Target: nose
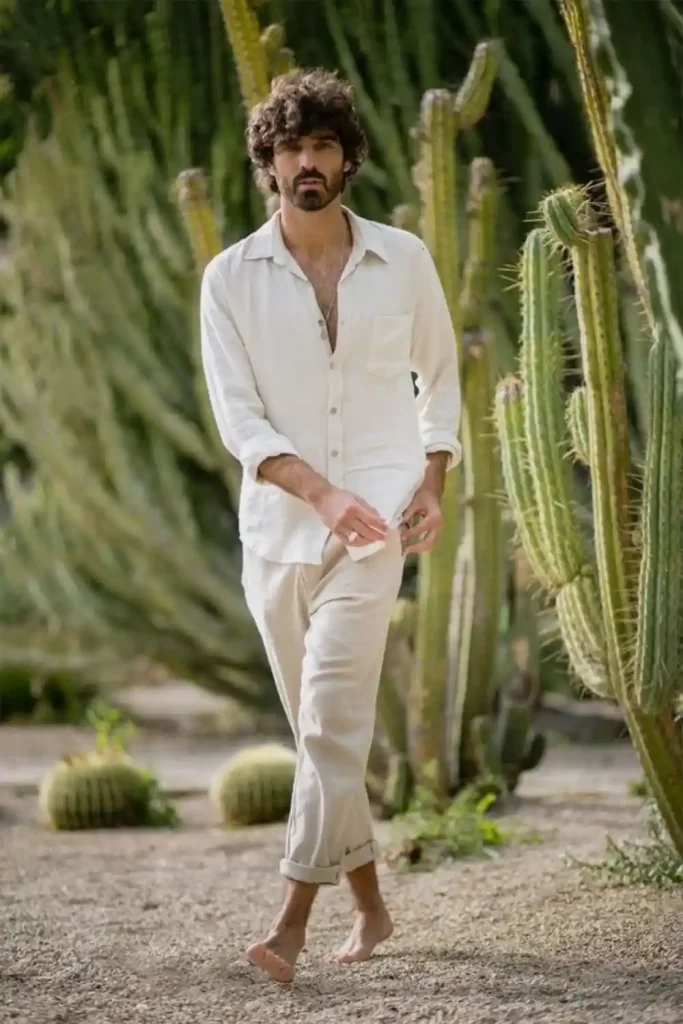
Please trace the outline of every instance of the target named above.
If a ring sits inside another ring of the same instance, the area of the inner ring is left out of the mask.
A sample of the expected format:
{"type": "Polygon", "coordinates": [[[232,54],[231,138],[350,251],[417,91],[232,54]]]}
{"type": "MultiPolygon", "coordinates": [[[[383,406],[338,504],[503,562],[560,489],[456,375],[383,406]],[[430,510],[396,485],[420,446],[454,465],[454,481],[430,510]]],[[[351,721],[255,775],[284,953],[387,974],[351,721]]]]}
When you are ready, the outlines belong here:
{"type": "Polygon", "coordinates": [[[302,147],[299,154],[299,167],[300,171],[313,171],[319,174],[316,164],[315,152],[312,147],[302,147]]]}

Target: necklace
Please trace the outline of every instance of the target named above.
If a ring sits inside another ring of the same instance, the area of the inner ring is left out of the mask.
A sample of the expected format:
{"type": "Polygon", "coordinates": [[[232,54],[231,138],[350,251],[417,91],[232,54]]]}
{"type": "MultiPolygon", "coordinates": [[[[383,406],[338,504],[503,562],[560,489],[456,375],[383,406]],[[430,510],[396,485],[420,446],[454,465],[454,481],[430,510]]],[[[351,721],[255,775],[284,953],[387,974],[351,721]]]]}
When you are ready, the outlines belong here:
{"type": "Polygon", "coordinates": [[[321,307],[326,327],[329,332],[329,320],[338,298],[338,285],[342,270],[347,258],[346,247],[345,245],[342,249],[340,260],[335,272],[336,281],[335,282],[333,296],[326,313],[321,307]]]}

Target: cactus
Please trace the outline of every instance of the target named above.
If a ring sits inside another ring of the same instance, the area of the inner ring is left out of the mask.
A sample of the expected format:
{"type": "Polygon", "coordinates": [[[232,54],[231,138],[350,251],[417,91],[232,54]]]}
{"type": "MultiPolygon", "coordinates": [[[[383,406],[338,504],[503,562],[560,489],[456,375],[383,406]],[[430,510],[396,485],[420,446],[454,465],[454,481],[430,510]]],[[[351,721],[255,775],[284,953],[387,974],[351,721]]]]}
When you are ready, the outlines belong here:
{"type": "Polygon", "coordinates": [[[579,386],[573,390],[567,403],[567,426],[571,440],[573,457],[579,462],[587,466],[590,462],[588,438],[588,419],[587,394],[585,386],[579,386]]]}
{"type": "Polygon", "coordinates": [[[469,234],[461,300],[464,349],[463,372],[463,474],[464,492],[462,538],[458,550],[452,592],[446,720],[446,761],[450,791],[473,774],[465,751],[472,718],[488,712],[492,703],[496,646],[491,640],[498,630],[503,592],[503,543],[499,502],[500,468],[494,427],[491,421],[494,396],[495,353],[493,349],[495,337],[487,316],[494,265],[498,191],[495,170],[491,162],[483,158],[472,161],[468,202],[469,234]]]}
{"type": "MultiPolygon", "coordinates": [[[[646,775],[676,849],[683,855],[683,736],[676,721],[678,629],[681,606],[681,474],[683,454],[683,401],[677,396],[674,378],[675,355],[672,346],[656,334],[650,356],[649,434],[641,508],[642,549],[639,556],[631,541],[635,515],[628,501],[629,460],[624,377],[617,314],[616,278],[611,233],[599,227],[582,189],[566,188],[545,198],[541,206],[545,227],[536,229],[524,253],[566,246],[571,256],[586,396],[573,400],[587,423],[587,455],[591,473],[596,570],[581,557],[578,564],[558,558],[567,541],[547,531],[540,538],[540,558],[563,567],[567,575],[554,581],[558,619],[570,659],[585,684],[598,693],[611,695],[619,702],[646,775]]],[[[497,390],[498,426],[508,468],[518,458],[510,423],[520,423],[505,407],[523,395],[528,406],[539,399],[524,383],[524,390],[502,381],[497,390]]],[[[545,473],[549,486],[535,489],[535,518],[541,523],[550,504],[567,503],[562,474],[563,444],[560,438],[543,457],[556,459],[554,470],[545,473]]],[[[528,471],[538,480],[544,420],[531,408],[525,418],[525,445],[533,454],[528,471]]],[[[526,311],[539,308],[542,291],[547,298],[553,282],[534,274],[523,274],[523,303],[526,311]]],[[[541,345],[546,337],[525,332],[522,366],[526,370],[535,363],[534,345],[541,345]]],[[[523,510],[515,499],[520,466],[505,478],[516,520],[521,527],[523,510]]],[[[558,394],[559,378],[551,369],[541,376],[558,394]]],[[[567,516],[564,528],[578,537],[578,526],[567,516]]]]}
{"type": "Polygon", "coordinates": [[[469,751],[479,777],[504,779],[507,792],[514,792],[522,772],[532,770],[540,763],[546,748],[545,736],[532,729],[532,721],[540,689],[540,663],[537,627],[538,607],[537,595],[531,590],[530,567],[523,550],[517,549],[512,560],[511,621],[508,638],[511,671],[500,687],[489,713],[477,715],[472,719],[469,730],[469,751]]]}
{"type": "Polygon", "coordinates": [[[294,54],[285,44],[285,30],[281,23],[268,24],[261,32],[257,15],[254,9],[257,5],[253,0],[220,0],[223,18],[230,46],[235,57],[244,105],[248,113],[268,95],[272,79],[294,68],[294,54]]]}
{"type": "Polygon", "coordinates": [[[680,146],[668,144],[683,133],[681,106],[681,73],[674,60],[668,16],[676,17],[674,6],[669,1],[641,6],[637,32],[633,31],[625,5],[607,0],[562,0],[561,9],[575,52],[585,107],[597,155],[604,175],[610,207],[653,341],[661,337],[668,339],[683,366],[683,293],[678,284],[683,274],[683,201],[680,194],[683,177],[683,153],[680,146]]]}
{"type": "Polygon", "coordinates": [[[119,755],[87,754],[80,756],[70,756],[58,763],[43,779],[39,793],[39,805],[46,821],[55,830],[70,830],[144,826],[151,823],[150,781],[147,772],[130,760],[119,755]]]}
{"type": "Polygon", "coordinates": [[[189,169],[180,173],[176,180],[176,191],[178,203],[183,218],[197,268],[202,271],[213,257],[221,251],[222,243],[216,222],[209,205],[207,184],[204,172],[200,169],[189,169]]]}
{"type": "Polygon", "coordinates": [[[43,779],[39,791],[39,806],[44,821],[55,830],[75,830],[176,824],[178,819],[175,807],[161,796],[157,781],[152,772],[138,764],[126,751],[126,742],[135,729],[116,709],[107,709],[96,703],[87,715],[96,732],[95,750],[64,757],[43,779]]]}
{"type": "Polygon", "coordinates": [[[265,98],[269,90],[269,72],[268,64],[271,53],[269,43],[265,45],[259,29],[258,19],[249,0],[221,0],[221,8],[228,37],[236,62],[244,106],[248,112],[265,98]]]}
{"type": "Polygon", "coordinates": [[[211,784],[209,796],[225,827],[231,827],[270,823],[285,819],[290,809],[297,759],[296,753],[289,748],[276,744],[265,744],[245,748],[232,757],[217,774],[211,784]]]}
{"type": "MultiPolygon", "coordinates": [[[[456,217],[456,136],[461,124],[471,126],[484,112],[491,90],[497,58],[495,43],[485,42],[478,47],[473,67],[456,96],[444,89],[429,90],[423,96],[418,133],[421,151],[414,177],[421,196],[420,232],[434,259],[446,296],[453,321],[460,361],[463,355],[456,217]]],[[[456,509],[460,473],[453,471],[448,474],[443,497],[445,527],[433,551],[421,557],[418,580],[418,621],[416,635],[416,667],[411,695],[411,757],[418,777],[427,766],[436,765],[437,770],[429,777],[442,794],[448,788],[443,721],[446,706],[448,662],[448,633],[455,562],[460,524],[456,509]]]]}

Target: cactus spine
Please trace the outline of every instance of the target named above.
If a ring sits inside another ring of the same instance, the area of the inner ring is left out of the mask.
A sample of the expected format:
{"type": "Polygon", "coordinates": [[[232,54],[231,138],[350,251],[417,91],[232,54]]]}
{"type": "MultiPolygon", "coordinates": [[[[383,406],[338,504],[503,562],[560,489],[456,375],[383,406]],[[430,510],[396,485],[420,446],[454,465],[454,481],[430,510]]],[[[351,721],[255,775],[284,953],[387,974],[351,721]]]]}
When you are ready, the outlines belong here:
{"type": "MultiPolygon", "coordinates": [[[[539,242],[570,247],[586,396],[574,400],[579,411],[585,406],[592,487],[598,595],[588,565],[559,586],[556,605],[562,634],[574,667],[594,692],[611,693],[620,703],[646,775],[677,850],[683,855],[683,738],[673,712],[673,700],[680,687],[675,672],[678,643],[676,628],[680,613],[681,544],[681,473],[683,454],[683,411],[675,390],[673,350],[657,337],[651,353],[650,390],[650,430],[641,513],[643,540],[639,567],[631,544],[632,512],[628,504],[629,458],[624,379],[617,315],[616,279],[611,234],[594,226],[595,221],[580,189],[569,188],[550,196],[542,205],[548,237],[538,228],[539,242]]],[[[506,467],[515,459],[509,415],[498,415],[501,443],[507,451],[506,467]]],[[[531,304],[530,289],[548,287],[542,280],[526,275],[522,302],[531,304]]],[[[500,414],[511,387],[503,382],[498,389],[498,409],[500,414]]],[[[506,473],[506,484],[518,525],[521,512],[506,473]]],[[[540,430],[542,421],[530,413],[525,420],[526,431],[540,430]]],[[[536,499],[559,502],[562,493],[551,488],[536,499]]],[[[542,548],[552,542],[549,535],[542,537],[542,548]]],[[[563,456],[559,447],[554,450],[558,463],[563,456]]],[[[524,346],[534,343],[531,336],[525,335],[524,346]]]]}
{"type": "MultiPolygon", "coordinates": [[[[458,95],[442,89],[427,90],[422,101],[418,134],[422,152],[414,175],[421,197],[420,232],[433,257],[445,292],[454,326],[459,355],[462,361],[462,324],[459,303],[460,298],[456,214],[457,183],[455,142],[459,125],[472,126],[487,107],[494,76],[497,57],[495,44],[486,42],[478,47],[474,63],[458,95]]],[[[448,655],[448,632],[455,561],[460,525],[456,512],[460,473],[453,471],[448,474],[443,497],[445,528],[433,551],[421,557],[418,586],[418,619],[416,637],[416,667],[411,696],[411,754],[418,777],[428,765],[436,765],[435,786],[443,794],[447,788],[444,724],[447,689],[448,655]]]]}

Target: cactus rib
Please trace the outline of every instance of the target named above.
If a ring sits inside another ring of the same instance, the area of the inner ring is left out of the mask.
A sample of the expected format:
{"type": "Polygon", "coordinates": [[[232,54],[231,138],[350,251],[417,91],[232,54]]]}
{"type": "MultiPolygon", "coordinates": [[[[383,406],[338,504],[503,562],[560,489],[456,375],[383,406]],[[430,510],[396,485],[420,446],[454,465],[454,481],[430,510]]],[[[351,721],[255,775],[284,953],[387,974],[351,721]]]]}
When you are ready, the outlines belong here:
{"type": "Polygon", "coordinates": [[[575,459],[587,466],[590,464],[589,448],[587,394],[586,388],[582,385],[574,389],[570,396],[567,405],[566,419],[575,459]]]}
{"type": "Polygon", "coordinates": [[[552,589],[553,581],[547,567],[544,549],[541,538],[540,524],[529,463],[529,457],[524,426],[524,391],[522,381],[513,375],[509,375],[497,383],[495,395],[495,412],[497,428],[500,441],[504,482],[522,544],[535,576],[546,589],[552,589]]]}
{"type": "Polygon", "coordinates": [[[676,392],[676,359],[671,345],[664,339],[658,339],[651,350],[649,364],[650,400],[649,434],[645,472],[645,498],[643,512],[643,546],[639,584],[635,677],[635,691],[640,708],[649,713],[660,712],[670,705],[679,677],[679,651],[681,596],[681,574],[683,570],[681,515],[683,460],[683,402],[676,392]]]}
{"type": "Polygon", "coordinates": [[[547,574],[555,589],[578,576],[586,562],[582,540],[574,515],[569,465],[562,457],[565,444],[564,413],[561,399],[563,364],[559,319],[559,262],[543,230],[539,228],[530,232],[525,242],[522,259],[523,304],[522,370],[526,391],[525,420],[529,459],[547,574]]]}

